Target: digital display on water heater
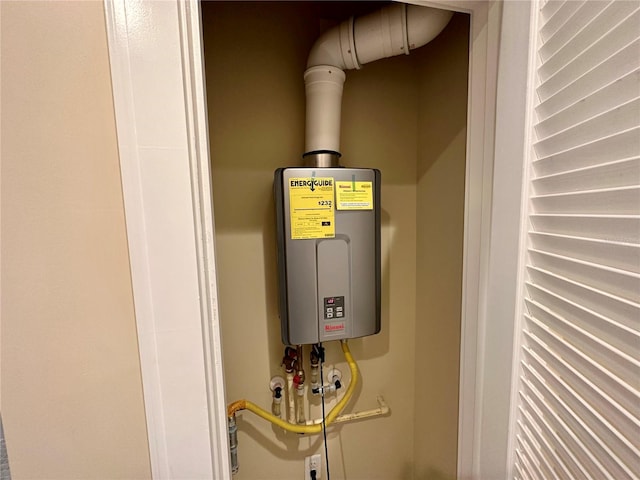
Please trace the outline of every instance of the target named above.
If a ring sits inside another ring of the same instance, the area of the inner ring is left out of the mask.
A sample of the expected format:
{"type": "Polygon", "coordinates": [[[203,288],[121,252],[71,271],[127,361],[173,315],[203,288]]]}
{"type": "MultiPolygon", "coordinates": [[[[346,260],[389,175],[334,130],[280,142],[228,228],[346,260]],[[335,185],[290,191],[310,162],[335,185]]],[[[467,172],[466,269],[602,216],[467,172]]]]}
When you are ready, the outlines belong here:
{"type": "Polygon", "coordinates": [[[324,298],[324,320],[330,320],[334,319],[344,318],[345,314],[344,309],[344,296],[337,297],[328,297],[324,298]]]}

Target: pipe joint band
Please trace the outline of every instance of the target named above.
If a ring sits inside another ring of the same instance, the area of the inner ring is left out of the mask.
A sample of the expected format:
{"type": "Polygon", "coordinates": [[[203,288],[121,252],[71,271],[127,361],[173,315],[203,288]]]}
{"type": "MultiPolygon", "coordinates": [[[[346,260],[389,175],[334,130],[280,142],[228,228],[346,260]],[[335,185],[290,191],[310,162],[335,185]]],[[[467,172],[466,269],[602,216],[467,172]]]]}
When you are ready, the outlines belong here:
{"type": "Polygon", "coordinates": [[[345,69],[360,69],[361,66],[357,59],[355,42],[354,31],[354,17],[350,17],[349,20],[341,23],[339,32],[340,38],[340,45],[342,57],[345,67],[345,69]]]}

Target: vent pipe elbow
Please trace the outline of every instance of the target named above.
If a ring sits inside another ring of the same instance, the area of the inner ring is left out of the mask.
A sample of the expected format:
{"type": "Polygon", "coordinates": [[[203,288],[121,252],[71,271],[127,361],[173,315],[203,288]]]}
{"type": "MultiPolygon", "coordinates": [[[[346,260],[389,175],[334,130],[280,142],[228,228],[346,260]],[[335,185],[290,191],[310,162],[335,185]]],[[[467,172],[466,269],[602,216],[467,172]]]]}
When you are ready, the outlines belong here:
{"type": "Polygon", "coordinates": [[[336,67],[342,70],[349,69],[360,68],[356,56],[356,51],[354,35],[354,17],[351,18],[332,28],[320,36],[314,44],[308,56],[307,64],[307,68],[323,65],[336,67]]]}
{"type": "Polygon", "coordinates": [[[407,29],[408,41],[410,50],[416,49],[428,43],[438,36],[450,21],[453,15],[451,11],[421,7],[414,5],[407,5],[407,29]]]}
{"type": "Polygon", "coordinates": [[[319,37],[312,48],[308,57],[307,68],[304,76],[307,102],[306,117],[305,156],[317,153],[330,153],[339,156],[341,103],[343,85],[345,78],[344,70],[359,69],[361,65],[385,58],[402,54],[409,54],[411,50],[421,47],[437,36],[444,28],[452,17],[452,12],[430,8],[397,3],[356,19],[352,18],[329,30],[319,37]]]}

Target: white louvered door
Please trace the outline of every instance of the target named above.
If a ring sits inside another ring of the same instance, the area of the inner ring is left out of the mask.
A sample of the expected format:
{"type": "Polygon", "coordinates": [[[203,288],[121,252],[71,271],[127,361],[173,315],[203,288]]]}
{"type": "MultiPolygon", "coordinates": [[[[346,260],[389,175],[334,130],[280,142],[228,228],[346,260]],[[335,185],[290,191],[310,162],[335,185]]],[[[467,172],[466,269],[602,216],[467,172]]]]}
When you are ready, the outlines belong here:
{"type": "Polygon", "coordinates": [[[526,252],[522,264],[523,291],[521,328],[517,354],[517,393],[513,396],[511,459],[515,479],[640,479],[640,1],[584,1],[580,0],[537,2],[536,74],[534,82],[527,185],[526,252]]]}

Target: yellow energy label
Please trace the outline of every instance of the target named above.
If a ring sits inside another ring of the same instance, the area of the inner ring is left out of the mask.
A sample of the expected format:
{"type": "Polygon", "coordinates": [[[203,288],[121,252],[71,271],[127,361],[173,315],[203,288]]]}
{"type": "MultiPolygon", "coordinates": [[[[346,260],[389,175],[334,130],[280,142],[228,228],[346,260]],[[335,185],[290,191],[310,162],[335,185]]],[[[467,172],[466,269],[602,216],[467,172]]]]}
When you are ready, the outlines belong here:
{"type": "Polygon", "coordinates": [[[338,181],[336,184],[336,210],[373,210],[373,182],[367,181],[338,181]]]}
{"type": "Polygon", "coordinates": [[[289,178],[289,185],[291,239],[308,239],[331,238],[335,237],[334,185],[334,179],[329,177],[309,177],[305,178],[289,178]]]}

